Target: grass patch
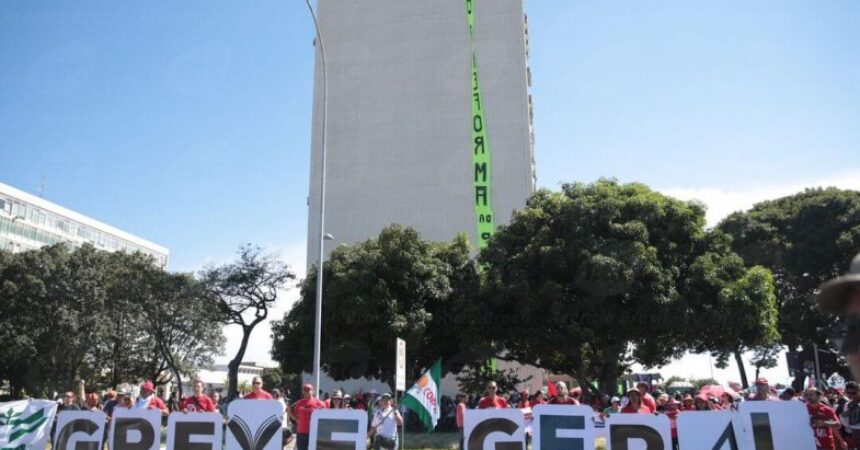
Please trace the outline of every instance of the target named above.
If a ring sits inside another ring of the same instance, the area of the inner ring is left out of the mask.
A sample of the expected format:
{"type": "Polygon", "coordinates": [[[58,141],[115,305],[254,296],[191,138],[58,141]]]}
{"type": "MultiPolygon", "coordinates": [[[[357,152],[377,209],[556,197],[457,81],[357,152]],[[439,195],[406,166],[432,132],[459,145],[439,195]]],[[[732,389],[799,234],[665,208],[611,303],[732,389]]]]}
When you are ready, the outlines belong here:
{"type": "Polygon", "coordinates": [[[453,432],[435,432],[433,433],[406,433],[404,440],[404,449],[421,450],[427,449],[442,450],[458,449],[459,441],[459,433],[453,432]]]}

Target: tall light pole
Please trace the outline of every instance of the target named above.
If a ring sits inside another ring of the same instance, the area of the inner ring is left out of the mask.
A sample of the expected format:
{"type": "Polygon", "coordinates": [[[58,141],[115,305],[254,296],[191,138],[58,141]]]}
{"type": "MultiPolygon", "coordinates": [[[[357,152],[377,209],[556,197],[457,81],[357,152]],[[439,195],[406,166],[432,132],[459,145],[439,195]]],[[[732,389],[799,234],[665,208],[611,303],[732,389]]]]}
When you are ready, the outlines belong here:
{"type": "Polygon", "coordinates": [[[313,20],[316,32],[316,43],[319,47],[323,82],[323,93],[321,136],[321,153],[319,219],[319,241],[316,292],[314,342],[313,364],[314,372],[314,389],[318,391],[320,387],[321,326],[323,279],[323,265],[325,234],[325,199],[326,177],[326,137],[328,90],[328,80],[324,46],[321,32],[316,14],[309,0],[305,0],[313,20]]]}

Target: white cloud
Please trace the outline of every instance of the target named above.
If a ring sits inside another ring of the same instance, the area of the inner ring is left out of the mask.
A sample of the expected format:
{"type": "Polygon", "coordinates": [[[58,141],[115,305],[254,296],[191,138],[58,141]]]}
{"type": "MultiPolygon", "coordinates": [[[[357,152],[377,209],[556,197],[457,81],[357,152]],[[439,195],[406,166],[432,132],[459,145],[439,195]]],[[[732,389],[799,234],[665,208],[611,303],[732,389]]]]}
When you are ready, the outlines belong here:
{"type": "Polygon", "coordinates": [[[685,200],[696,199],[706,204],[708,208],[707,217],[708,226],[714,226],[722,219],[733,212],[750,209],[755,203],[790,195],[800,192],[809,187],[826,187],[833,186],[844,189],[860,190],[860,170],[843,171],[826,178],[811,178],[783,184],[751,184],[743,188],[735,189],[670,187],[656,189],[661,192],[674,197],[685,200]]]}

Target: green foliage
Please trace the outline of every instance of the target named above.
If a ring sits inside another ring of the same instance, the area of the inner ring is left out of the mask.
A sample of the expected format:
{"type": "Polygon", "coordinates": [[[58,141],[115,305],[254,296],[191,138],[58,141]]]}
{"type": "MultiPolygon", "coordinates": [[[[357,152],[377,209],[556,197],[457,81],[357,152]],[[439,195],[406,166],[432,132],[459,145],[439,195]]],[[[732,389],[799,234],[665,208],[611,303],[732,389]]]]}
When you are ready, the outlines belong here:
{"type": "Polygon", "coordinates": [[[782,351],[781,347],[777,345],[770,346],[767,346],[756,348],[753,356],[750,361],[756,369],[755,378],[758,378],[760,370],[764,368],[768,369],[777,367],[779,358],[782,351]]]}
{"type": "Polygon", "coordinates": [[[532,376],[521,379],[515,370],[511,369],[500,370],[492,368],[487,364],[476,364],[476,365],[468,367],[456,377],[460,387],[461,392],[468,394],[483,395],[486,393],[486,386],[491,381],[496,381],[498,388],[498,393],[501,394],[512,392],[517,392],[517,386],[531,380],[532,376]]]}
{"type": "Polygon", "coordinates": [[[698,391],[703,387],[707,385],[717,385],[721,384],[712,378],[705,378],[697,379],[693,378],[688,381],[693,385],[694,390],[698,391]]]}
{"type": "Polygon", "coordinates": [[[278,300],[280,292],[295,276],[286,265],[274,254],[266,253],[259,247],[246,245],[239,248],[237,261],[217,266],[209,266],[201,272],[200,277],[206,289],[207,309],[213,310],[214,318],[227,325],[233,324],[241,327],[243,336],[238,349],[232,360],[228,364],[228,399],[233,400],[238,395],[238,369],[244,357],[253,329],[268,317],[268,313],[278,300]]]}
{"type": "Polygon", "coordinates": [[[782,342],[792,348],[813,343],[825,346],[825,339],[839,323],[834,318],[818,311],[815,305],[815,290],[824,281],[844,273],[849,262],[860,248],[860,192],[833,188],[816,188],[786,197],[757,204],[749,211],[734,213],[720,223],[718,228],[730,236],[733,250],[742,256],[747,264],[767,267],[774,275],[777,305],[779,313],[779,330],[782,336],[782,342]]]}
{"type": "Polygon", "coordinates": [[[149,257],[141,254],[107,253],[86,245],[71,251],[63,243],[17,254],[0,251],[0,343],[0,379],[7,379],[16,397],[24,390],[31,395],[46,395],[71,388],[76,379],[87,379],[92,390],[147,378],[158,379],[190,372],[191,367],[211,362],[211,355],[219,350],[223,341],[218,325],[206,320],[206,312],[201,310],[198,284],[187,275],[169,274],[155,267],[149,257]]]}
{"type": "Polygon", "coordinates": [[[727,250],[718,237],[705,231],[704,208],[696,202],[683,202],[653,191],[641,184],[620,184],[609,179],[590,184],[565,184],[561,192],[538,191],[529,201],[527,207],[516,212],[510,224],[500,228],[480,257],[487,270],[484,326],[476,332],[506,348],[513,359],[572,374],[586,387],[588,380],[599,380],[607,390],[634,360],[646,366],[659,366],[689,349],[722,349],[723,342],[711,335],[720,334],[728,342],[741,342],[755,333],[753,329],[743,338],[730,327],[717,327],[730,318],[714,304],[754,313],[754,321],[765,331],[754,338],[764,341],[773,339],[772,310],[768,308],[768,273],[760,268],[744,270],[742,260],[727,250]],[[532,323],[541,332],[530,332],[509,324],[532,323]]]}
{"type": "MultiPolygon", "coordinates": [[[[447,371],[457,370],[465,364],[476,360],[468,350],[471,339],[466,321],[481,307],[472,300],[481,286],[477,264],[470,256],[470,248],[466,237],[460,236],[450,243],[434,243],[423,240],[415,230],[394,225],[382,230],[379,236],[351,246],[343,245],[336,248],[324,266],[324,282],[322,327],[327,331],[323,336],[321,357],[324,368],[335,380],[361,376],[372,376],[384,380],[392,380],[394,373],[395,340],[399,336],[407,341],[407,377],[412,380],[441,356],[447,371]]],[[[311,371],[317,268],[313,267],[301,285],[301,298],[283,319],[273,324],[273,356],[284,368],[311,371]]]]}

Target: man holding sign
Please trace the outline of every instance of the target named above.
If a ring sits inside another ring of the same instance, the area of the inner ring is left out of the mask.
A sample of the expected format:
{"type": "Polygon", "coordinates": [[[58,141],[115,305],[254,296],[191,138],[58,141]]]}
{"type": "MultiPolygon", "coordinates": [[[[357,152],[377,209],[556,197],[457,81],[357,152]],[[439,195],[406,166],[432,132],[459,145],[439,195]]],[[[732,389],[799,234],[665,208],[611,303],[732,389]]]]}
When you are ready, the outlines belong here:
{"type": "Polygon", "coordinates": [[[216,412],[216,407],[212,399],[205,395],[203,382],[198,380],[194,386],[195,391],[194,395],[186,397],[183,399],[180,405],[180,410],[183,412],[216,412]]]}
{"type": "Polygon", "coordinates": [[[169,415],[169,410],[165,404],[155,393],[154,385],[151,381],[147,381],[141,384],[140,389],[141,394],[134,406],[135,409],[157,409],[161,411],[161,415],[165,417],[169,415]]]}
{"type": "Polygon", "coordinates": [[[375,411],[368,435],[373,439],[373,449],[376,450],[392,450],[396,447],[397,429],[403,425],[403,419],[399,411],[391,405],[391,394],[383,393],[379,400],[379,407],[375,411]]]}
{"type": "Polygon", "coordinates": [[[836,443],[838,438],[839,450],[846,450],[847,447],[839,434],[839,421],[833,409],[821,403],[820,402],[822,395],[821,391],[814,387],[808,389],[804,392],[804,396],[808,413],[809,413],[814,435],[816,439],[817,450],[834,450],[837,448],[836,443]]]}

